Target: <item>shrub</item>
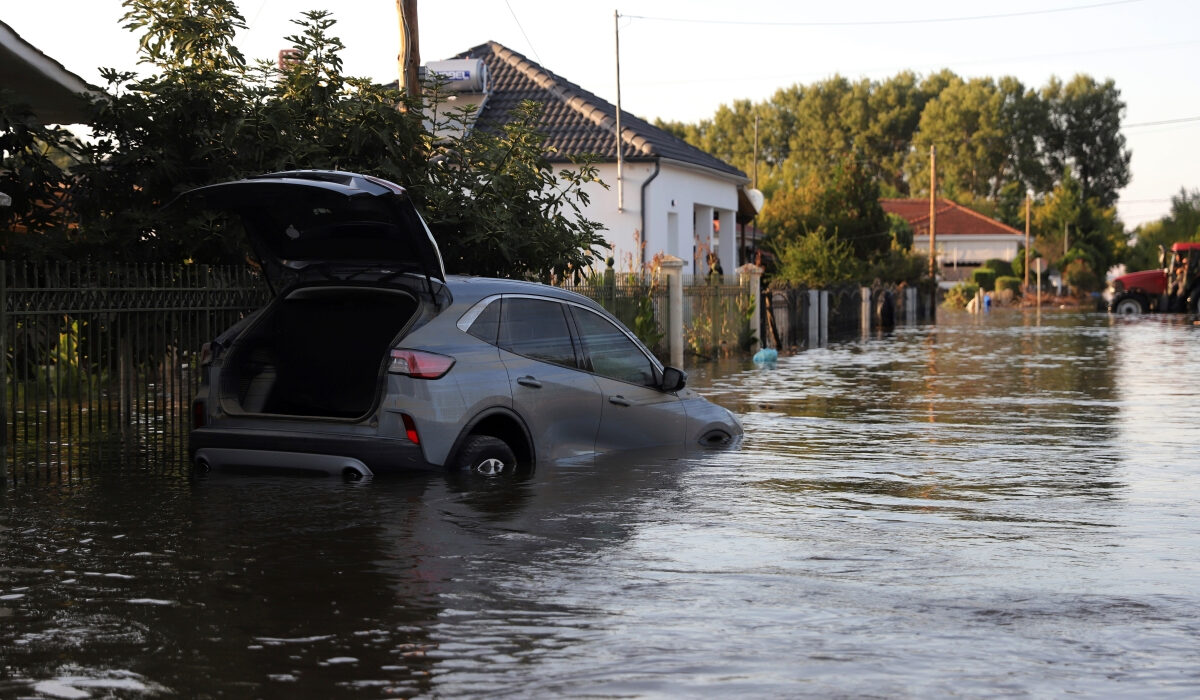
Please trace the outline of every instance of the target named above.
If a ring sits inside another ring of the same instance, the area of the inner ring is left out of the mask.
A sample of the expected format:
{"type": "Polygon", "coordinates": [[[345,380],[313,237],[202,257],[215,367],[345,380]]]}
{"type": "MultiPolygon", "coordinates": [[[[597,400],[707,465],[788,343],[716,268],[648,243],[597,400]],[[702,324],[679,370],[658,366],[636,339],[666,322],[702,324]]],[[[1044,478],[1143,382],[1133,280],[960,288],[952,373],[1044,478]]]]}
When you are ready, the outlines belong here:
{"type": "Polygon", "coordinates": [[[994,286],[996,292],[1011,291],[1014,296],[1019,296],[1021,292],[1022,279],[1015,276],[1001,276],[996,278],[994,286]]]}
{"type": "Polygon", "coordinates": [[[857,280],[862,272],[862,262],[855,257],[854,250],[849,243],[826,231],[823,226],[797,239],[777,244],[775,250],[779,264],[777,277],[791,283],[816,288],[857,280]]]}
{"type": "Polygon", "coordinates": [[[964,282],[957,285],[948,291],[943,301],[943,307],[950,309],[965,309],[967,305],[977,294],[980,288],[976,284],[964,282]]]}
{"type": "Polygon", "coordinates": [[[985,291],[993,291],[995,281],[997,274],[995,270],[983,267],[973,271],[971,275],[971,282],[985,291]]]}
{"type": "Polygon", "coordinates": [[[1001,259],[990,259],[984,262],[983,267],[995,271],[997,277],[1011,276],[1015,275],[1013,264],[1011,262],[1001,259]]]}

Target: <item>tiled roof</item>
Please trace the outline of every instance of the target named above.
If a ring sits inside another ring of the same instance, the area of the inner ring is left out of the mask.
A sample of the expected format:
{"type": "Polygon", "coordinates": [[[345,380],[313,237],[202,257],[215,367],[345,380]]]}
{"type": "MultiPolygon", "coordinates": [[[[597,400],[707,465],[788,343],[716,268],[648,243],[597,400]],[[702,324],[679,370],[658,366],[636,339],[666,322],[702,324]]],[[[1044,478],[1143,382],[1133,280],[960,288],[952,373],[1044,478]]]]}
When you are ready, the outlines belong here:
{"type": "Polygon", "coordinates": [[[71,124],[81,122],[86,117],[85,102],[80,95],[84,93],[99,93],[100,91],[25,40],[9,25],[0,20],[0,88],[13,91],[20,101],[28,103],[34,112],[46,123],[71,124]]]}
{"type": "MultiPolygon", "coordinates": [[[[558,151],[553,160],[565,160],[568,154],[593,154],[606,161],[615,161],[615,106],[539,65],[522,55],[496,42],[486,42],[455,57],[481,59],[488,68],[489,94],[477,121],[483,127],[504,123],[509,112],[522,100],[533,100],[544,105],[542,131],[548,135],[547,146],[558,151]]],[[[659,128],[622,110],[623,156],[629,161],[665,158],[707,168],[748,181],[742,171],[659,128]]]]}
{"type": "MultiPolygon", "coordinates": [[[[1021,231],[947,199],[936,199],[937,235],[1025,235],[1021,231]]],[[[909,222],[913,229],[914,235],[929,235],[929,199],[925,199],[881,199],[880,203],[885,212],[897,214],[909,222]]]]}

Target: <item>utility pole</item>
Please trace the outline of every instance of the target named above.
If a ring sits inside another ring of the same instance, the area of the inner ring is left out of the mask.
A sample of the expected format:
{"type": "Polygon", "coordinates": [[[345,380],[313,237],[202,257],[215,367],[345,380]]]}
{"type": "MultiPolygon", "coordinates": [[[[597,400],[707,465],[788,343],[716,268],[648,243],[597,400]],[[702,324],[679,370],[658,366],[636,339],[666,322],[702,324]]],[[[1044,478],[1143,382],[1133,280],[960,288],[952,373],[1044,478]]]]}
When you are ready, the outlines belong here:
{"type": "Polygon", "coordinates": [[[931,174],[930,191],[929,244],[930,248],[929,255],[929,271],[936,290],[937,279],[936,258],[936,188],[936,146],[931,144],[930,151],[931,174]]]}
{"type": "Polygon", "coordinates": [[[398,56],[398,65],[399,73],[398,84],[400,89],[405,91],[411,97],[420,98],[421,87],[418,75],[418,70],[420,63],[417,0],[396,0],[397,9],[400,27],[400,50],[398,56]]]}
{"type": "Polygon", "coordinates": [[[1023,289],[1027,291],[1029,286],[1028,276],[1029,278],[1030,248],[1030,217],[1032,190],[1027,190],[1027,194],[1025,212],[1025,240],[1024,275],[1023,289]]]}
{"type": "Polygon", "coordinates": [[[618,212],[623,212],[623,159],[621,113],[620,65],[619,32],[619,11],[614,10],[615,51],[616,57],[616,128],[617,200],[618,212]]]}

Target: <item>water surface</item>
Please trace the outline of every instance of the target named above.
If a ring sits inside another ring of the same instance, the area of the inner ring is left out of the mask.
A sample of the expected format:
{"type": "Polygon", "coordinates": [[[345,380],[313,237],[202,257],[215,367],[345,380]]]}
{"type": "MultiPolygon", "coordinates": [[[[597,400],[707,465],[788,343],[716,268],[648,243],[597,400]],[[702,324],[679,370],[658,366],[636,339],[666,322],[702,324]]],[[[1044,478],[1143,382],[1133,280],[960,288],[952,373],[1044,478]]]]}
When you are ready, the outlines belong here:
{"type": "Polygon", "coordinates": [[[587,467],[543,469],[518,488],[480,491],[437,476],[349,483],[338,480],[97,472],[71,485],[10,487],[0,497],[0,695],[7,697],[379,697],[449,696],[726,697],[1113,696],[1194,697],[1200,694],[1200,459],[1197,455],[1200,329],[1181,317],[1117,321],[1103,315],[942,315],[937,326],[920,326],[785,357],[772,368],[733,361],[692,369],[692,385],[743,415],[748,436],[740,447],[673,459],[624,454],[587,467]]]}

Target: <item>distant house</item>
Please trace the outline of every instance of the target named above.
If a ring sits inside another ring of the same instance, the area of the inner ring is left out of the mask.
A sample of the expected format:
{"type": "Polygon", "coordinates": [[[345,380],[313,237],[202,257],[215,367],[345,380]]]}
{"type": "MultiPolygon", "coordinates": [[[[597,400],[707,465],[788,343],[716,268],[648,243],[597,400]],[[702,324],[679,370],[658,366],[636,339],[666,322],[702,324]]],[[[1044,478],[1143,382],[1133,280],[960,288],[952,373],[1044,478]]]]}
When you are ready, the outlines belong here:
{"type": "Polygon", "coordinates": [[[623,173],[618,183],[615,106],[514,51],[490,41],[446,61],[426,63],[426,73],[437,73],[452,81],[445,88],[456,94],[458,104],[477,104],[476,128],[493,128],[504,123],[510,111],[524,99],[544,104],[542,130],[547,136],[551,162],[567,164],[569,155],[594,154],[597,158],[600,178],[610,189],[592,183],[585,188],[591,199],[584,216],[604,224],[617,269],[636,268],[659,252],[677,256],[686,262],[685,272],[702,275],[708,271],[705,252],[717,252],[723,271],[731,274],[743,261],[737,223],[740,204],[743,222],[756,211],[744,188],[750,181],[742,171],[627,112],[621,114],[623,173]]]}
{"type": "Polygon", "coordinates": [[[94,93],[98,90],[26,41],[7,24],[0,22],[0,89],[12,91],[18,100],[28,104],[36,115],[46,124],[72,124],[82,122],[85,118],[85,102],[81,94],[94,93]]]}
{"type": "MultiPolygon", "coordinates": [[[[1023,232],[947,199],[936,199],[935,241],[943,285],[950,285],[969,278],[971,272],[990,259],[1014,260],[1026,237],[1023,232]]],[[[884,212],[900,215],[911,225],[914,234],[913,251],[929,253],[930,203],[927,199],[880,199],[884,212]]]]}

